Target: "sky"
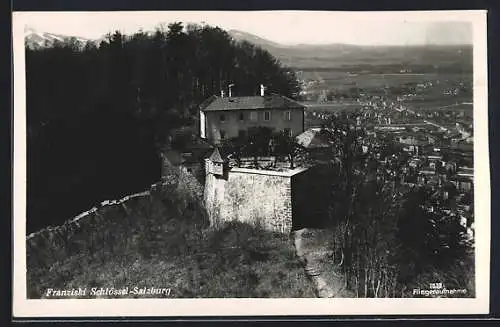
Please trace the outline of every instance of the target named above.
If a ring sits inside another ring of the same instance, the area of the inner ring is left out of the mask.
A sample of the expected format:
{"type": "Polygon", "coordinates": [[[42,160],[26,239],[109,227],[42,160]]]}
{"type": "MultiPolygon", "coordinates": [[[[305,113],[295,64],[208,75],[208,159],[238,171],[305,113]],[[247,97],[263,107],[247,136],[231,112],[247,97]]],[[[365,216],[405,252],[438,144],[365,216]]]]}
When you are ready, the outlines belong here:
{"type": "Polygon", "coordinates": [[[182,12],[170,11],[148,12],[22,12],[14,13],[14,20],[38,31],[96,39],[107,33],[117,30],[127,34],[133,33],[139,30],[154,30],[156,26],[176,21],[198,23],[206,23],[213,26],[218,26],[227,30],[234,29],[247,32],[269,40],[287,45],[300,44],[324,44],[337,43],[367,45],[403,45],[426,44],[471,44],[473,34],[471,21],[478,12],[465,11],[459,12],[376,12],[274,11],[233,12],[229,11],[186,11],[182,12]]]}

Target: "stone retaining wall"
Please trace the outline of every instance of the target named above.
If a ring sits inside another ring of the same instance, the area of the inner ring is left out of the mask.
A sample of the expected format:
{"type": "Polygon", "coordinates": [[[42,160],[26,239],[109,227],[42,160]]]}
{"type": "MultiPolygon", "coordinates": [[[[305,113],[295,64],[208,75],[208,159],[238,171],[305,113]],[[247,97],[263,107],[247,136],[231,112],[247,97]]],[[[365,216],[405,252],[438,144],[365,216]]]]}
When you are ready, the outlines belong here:
{"type": "Polygon", "coordinates": [[[292,214],[292,177],[306,169],[297,169],[284,172],[239,168],[232,168],[222,176],[207,173],[204,197],[211,225],[216,226],[228,221],[236,220],[261,226],[265,229],[282,233],[290,233],[293,227],[292,214]]]}

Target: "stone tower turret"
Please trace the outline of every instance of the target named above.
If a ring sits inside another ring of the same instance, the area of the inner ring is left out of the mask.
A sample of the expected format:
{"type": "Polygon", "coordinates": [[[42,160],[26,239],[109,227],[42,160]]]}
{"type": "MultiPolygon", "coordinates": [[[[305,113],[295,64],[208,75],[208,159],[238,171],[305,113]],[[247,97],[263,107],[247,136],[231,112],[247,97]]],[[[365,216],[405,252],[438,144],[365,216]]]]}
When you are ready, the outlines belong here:
{"type": "Polygon", "coordinates": [[[223,174],[223,164],[224,162],[222,158],[218,149],[219,148],[215,148],[215,149],[207,161],[207,173],[209,173],[218,176],[222,176],[223,174]]]}

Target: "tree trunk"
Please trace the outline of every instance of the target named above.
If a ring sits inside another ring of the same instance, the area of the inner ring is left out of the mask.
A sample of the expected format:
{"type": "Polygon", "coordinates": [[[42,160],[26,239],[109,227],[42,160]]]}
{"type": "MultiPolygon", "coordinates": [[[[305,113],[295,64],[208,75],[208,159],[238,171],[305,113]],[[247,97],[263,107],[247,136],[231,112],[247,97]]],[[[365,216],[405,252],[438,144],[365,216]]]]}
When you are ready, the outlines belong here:
{"type": "Polygon", "coordinates": [[[356,298],[359,298],[359,275],[356,271],[355,278],[355,282],[356,294],[356,298]]]}
{"type": "Polygon", "coordinates": [[[364,270],[365,274],[364,275],[364,297],[367,298],[368,290],[368,270],[366,267],[364,270]]]}
{"type": "Polygon", "coordinates": [[[376,297],[375,294],[376,289],[375,288],[375,278],[376,280],[375,276],[376,272],[375,274],[375,266],[374,268],[372,264],[371,283],[371,287],[373,295],[376,297]]]}
{"type": "Polygon", "coordinates": [[[377,282],[377,286],[375,292],[375,298],[379,297],[378,296],[378,294],[380,287],[381,281],[381,277],[380,277],[377,282]]]}

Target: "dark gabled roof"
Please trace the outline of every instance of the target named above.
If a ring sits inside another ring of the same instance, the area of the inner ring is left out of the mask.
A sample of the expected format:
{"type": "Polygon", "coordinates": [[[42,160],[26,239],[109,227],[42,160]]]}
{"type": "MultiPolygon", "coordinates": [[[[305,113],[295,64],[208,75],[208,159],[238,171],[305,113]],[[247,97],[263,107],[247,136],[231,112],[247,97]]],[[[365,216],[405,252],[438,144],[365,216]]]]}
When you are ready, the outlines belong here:
{"type": "Polygon", "coordinates": [[[201,110],[208,111],[242,110],[271,109],[275,109],[300,108],[304,108],[304,106],[293,100],[284,96],[278,95],[266,95],[264,96],[252,96],[230,97],[216,97],[210,102],[201,107],[201,110]]]}

